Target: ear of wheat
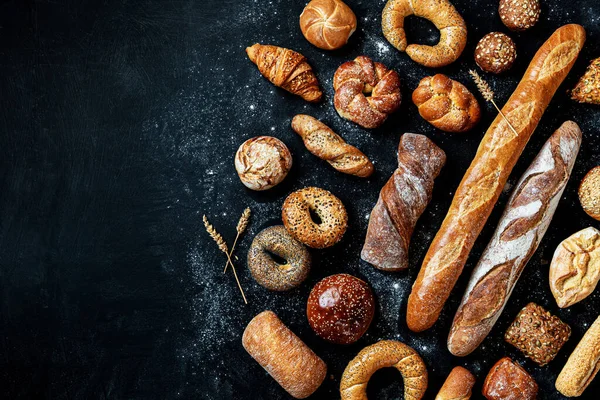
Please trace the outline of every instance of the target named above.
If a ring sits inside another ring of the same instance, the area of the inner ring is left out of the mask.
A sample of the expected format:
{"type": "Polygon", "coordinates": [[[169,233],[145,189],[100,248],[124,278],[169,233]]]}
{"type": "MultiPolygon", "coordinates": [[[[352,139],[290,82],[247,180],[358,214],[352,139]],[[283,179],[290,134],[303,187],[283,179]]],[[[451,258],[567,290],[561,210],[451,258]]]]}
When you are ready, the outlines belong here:
{"type": "Polygon", "coordinates": [[[203,222],[206,230],[211,237],[215,242],[220,250],[227,256],[228,261],[231,265],[234,275],[236,281],[241,294],[245,304],[248,304],[246,297],[240,282],[235,268],[231,260],[227,245],[222,237],[210,223],[205,215],[203,215],[203,222]]]}
{"type": "Polygon", "coordinates": [[[472,77],[476,84],[479,91],[486,101],[490,102],[494,106],[516,136],[519,136],[518,133],[509,121],[505,115],[502,111],[497,105],[494,100],[494,93],[486,81],[474,70],[469,70],[469,73],[472,77]]]}
{"type": "MultiPolygon", "coordinates": [[[[251,212],[250,208],[246,208],[243,212],[239,220],[236,228],[237,234],[231,249],[229,253],[229,257],[233,256],[233,253],[235,249],[237,242],[239,238],[243,233],[246,229],[249,223],[251,212]]],[[[226,263],[223,273],[226,273],[229,263],[230,265],[229,259],[226,263]]]]}

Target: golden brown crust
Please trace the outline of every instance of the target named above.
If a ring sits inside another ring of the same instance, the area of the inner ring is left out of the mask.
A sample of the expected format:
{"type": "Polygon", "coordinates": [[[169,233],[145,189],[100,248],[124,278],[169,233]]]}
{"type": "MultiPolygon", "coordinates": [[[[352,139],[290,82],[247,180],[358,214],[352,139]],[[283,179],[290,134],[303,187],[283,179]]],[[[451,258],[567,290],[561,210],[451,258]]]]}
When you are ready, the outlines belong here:
{"type": "Polygon", "coordinates": [[[291,124],[294,131],[300,135],[307,149],[316,156],[326,161],[338,171],[360,177],[368,177],[373,173],[374,169],[373,165],[366,155],[365,155],[357,148],[348,144],[338,135],[326,125],[318,120],[308,115],[299,114],[294,117],[291,124]]]}
{"type": "Polygon", "coordinates": [[[585,212],[591,217],[600,221],[600,165],[591,169],[582,180],[578,192],[580,202],[585,212]]]}
{"type": "Polygon", "coordinates": [[[328,191],[320,188],[308,187],[292,193],[285,199],[282,209],[282,219],[287,230],[295,239],[313,248],[324,248],[332,246],[341,240],[347,228],[348,217],[344,205],[338,198],[328,191]],[[318,224],[312,220],[310,211],[316,213],[321,220],[318,224]]]}
{"type": "Polygon", "coordinates": [[[434,324],[464,267],[468,256],[507,181],[509,175],[557,89],[572,67],[585,41],[585,30],[580,25],[570,24],[557,29],[537,52],[518,86],[502,110],[516,131],[516,136],[500,115],[495,119],[483,138],[476,155],[455,193],[450,209],[428,251],[408,301],[407,322],[412,331],[423,331],[434,324]]]}
{"type": "Polygon", "coordinates": [[[319,87],[318,80],[311,67],[304,56],[292,50],[276,46],[256,44],[246,49],[247,54],[250,60],[256,64],[261,74],[276,86],[280,87],[293,94],[299,95],[305,100],[311,102],[317,102],[321,100],[322,92],[319,87]]]}
{"type": "Polygon", "coordinates": [[[581,395],[593,380],[600,369],[600,316],[586,332],[565,364],[556,381],[555,386],[558,391],[565,396],[570,397],[576,397],[581,395]]]}
{"type": "Polygon", "coordinates": [[[534,379],[518,364],[508,357],[504,357],[497,362],[490,370],[485,380],[482,393],[489,400],[534,400],[537,398],[538,386],[534,379]]]}
{"type": "Polygon", "coordinates": [[[370,129],[377,128],[387,119],[388,115],[397,110],[401,104],[400,80],[396,72],[386,68],[383,64],[375,62],[365,56],[359,56],[355,60],[344,63],[335,71],[333,84],[335,92],[334,105],[339,115],[364,127],[370,129]]]}
{"type": "Polygon", "coordinates": [[[591,226],[572,235],[559,244],[555,252],[550,267],[549,274],[550,288],[560,308],[568,307],[584,299],[593,292],[600,278],[600,231],[591,226]]]}
{"type": "Polygon", "coordinates": [[[272,311],[264,311],[253,318],[247,326],[242,337],[242,345],[250,355],[292,396],[299,399],[306,398],[316,391],[326,377],[327,366],[306,344],[284,325],[272,311]]]}
{"type": "Polygon", "coordinates": [[[474,96],[465,86],[458,82],[453,80],[442,74],[437,74],[422,79],[412,95],[413,102],[418,107],[419,113],[424,119],[437,128],[449,132],[464,132],[470,130],[479,121],[480,115],[480,108],[478,103],[474,96]]]}
{"type": "Polygon", "coordinates": [[[287,175],[292,165],[292,157],[290,151],[284,143],[275,137],[265,136],[260,136],[246,140],[237,150],[234,161],[236,170],[240,179],[244,185],[250,189],[260,191],[269,189],[280,183],[287,175]]]}
{"type": "Polygon", "coordinates": [[[475,383],[475,378],[472,373],[465,368],[458,366],[453,368],[436,397],[435,400],[469,400],[472,394],[472,389],[475,383]]]}
{"type": "Polygon", "coordinates": [[[326,50],[333,50],[344,46],[357,27],[357,19],[350,7],[340,0],[312,0],[305,8],[300,17],[300,24],[301,30],[304,36],[310,43],[319,48],[326,50]]]}
{"type": "Polygon", "coordinates": [[[382,28],[384,36],[394,47],[401,51],[405,51],[414,61],[425,66],[435,68],[447,65],[455,61],[465,48],[467,39],[467,29],[463,18],[448,0],[421,0],[417,1],[405,0],[389,0],[384,8],[382,15],[382,28]],[[404,18],[413,15],[424,18],[432,22],[440,32],[440,41],[434,46],[412,44],[408,45],[404,28],[404,18]]]}
{"type": "Polygon", "coordinates": [[[401,342],[389,340],[383,340],[367,347],[360,351],[356,357],[349,363],[343,373],[340,385],[341,400],[367,400],[366,390],[369,379],[379,369],[387,367],[395,367],[401,374],[404,381],[404,400],[418,400],[422,398],[427,388],[428,374],[424,362],[415,350],[401,342]]]}

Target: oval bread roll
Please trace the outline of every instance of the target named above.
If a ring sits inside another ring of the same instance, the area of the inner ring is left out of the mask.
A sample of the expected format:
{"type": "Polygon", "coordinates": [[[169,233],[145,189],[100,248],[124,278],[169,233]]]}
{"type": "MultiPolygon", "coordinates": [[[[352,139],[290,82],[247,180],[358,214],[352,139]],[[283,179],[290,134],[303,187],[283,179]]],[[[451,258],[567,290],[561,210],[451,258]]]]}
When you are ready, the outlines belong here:
{"type": "Polygon", "coordinates": [[[435,398],[435,400],[469,400],[472,394],[472,389],[475,383],[475,377],[465,368],[457,366],[450,372],[438,394],[435,398]]]}

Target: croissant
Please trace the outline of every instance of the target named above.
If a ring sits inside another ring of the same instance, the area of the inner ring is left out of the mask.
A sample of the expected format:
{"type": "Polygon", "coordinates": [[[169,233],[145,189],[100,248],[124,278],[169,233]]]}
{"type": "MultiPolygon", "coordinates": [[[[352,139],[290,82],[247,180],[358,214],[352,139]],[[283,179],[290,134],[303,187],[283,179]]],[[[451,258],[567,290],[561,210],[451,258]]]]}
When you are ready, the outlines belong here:
{"type": "Polygon", "coordinates": [[[408,250],[410,239],[417,221],[431,199],[434,180],[439,174],[446,160],[445,152],[423,135],[407,133],[401,137],[398,152],[398,168],[382,189],[377,202],[371,213],[366,238],[361,254],[361,258],[379,269],[393,271],[408,268],[408,250]]]}
{"type": "Polygon", "coordinates": [[[261,74],[269,80],[273,84],[293,94],[299,95],[305,100],[311,102],[317,102],[321,100],[322,92],[319,87],[318,80],[311,67],[304,56],[292,50],[276,46],[256,44],[246,49],[247,54],[250,60],[256,64],[261,74]]]}
{"type": "Polygon", "coordinates": [[[294,117],[292,121],[292,127],[302,138],[307,149],[316,156],[326,161],[334,167],[338,171],[360,177],[368,177],[373,173],[374,169],[373,165],[369,159],[359,150],[355,147],[348,144],[338,135],[326,125],[311,116],[301,114],[294,117]]]}

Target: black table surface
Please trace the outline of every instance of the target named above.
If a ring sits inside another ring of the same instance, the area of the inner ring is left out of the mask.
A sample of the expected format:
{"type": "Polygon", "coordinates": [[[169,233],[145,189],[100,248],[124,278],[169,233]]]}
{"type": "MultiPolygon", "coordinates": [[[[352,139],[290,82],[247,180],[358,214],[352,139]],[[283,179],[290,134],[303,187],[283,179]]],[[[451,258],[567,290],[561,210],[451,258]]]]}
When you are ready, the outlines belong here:
{"type": "MultiPolygon", "coordinates": [[[[3,398],[102,399],[284,399],[289,397],[241,347],[241,334],[252,317],[265,309],[272,310],[329,365],[328,377],[313,399],[336,399],[342,370],[360,349],[381,339],[398,339],[415,348],[425,360],[431,378],[426,398],[433,398],[454,365],[467,366],[478,378],[474,398],[480,398],[481,384],[492,363],[508,354],[535,377],[543,399],[562,399],[554,387],[556,377],[580,338],[600,312],[600,290],[572,307],[559,310],[548,287],[548,266],[556,246],[573,232],[600,224],[584,214],[577,199],[577,185],[587,171],[600,163],[600,108],[571,102],[567,94],[592,58],[599,56],[600,4],[595,0],[542,0],[541,20],[531,31],[510,34],[518,45],[518,60],[510,72],[500,76],[485,75],[501,104],[510,96],[536,50],[558,26],[568,23],[581,23],[588,32],[588,40],[573,70],[558,91],[513,172],[508,185],[475,246],[465,270],[435,327],[421,334],[410,333],[405,322],[407,297],[427,248],[446,213],[455,190],[496,112],[477,95],[485,113],[477,128],[463,135],[439,132],[420,117],[409,96],[423,76],[434,74],[391,47],[381,35],[380,16],[385,0],[347,0],[359,18],[359,28],[346,47],[329,53],[313,47],[302,37],[297,20],[305,2],[290,0],[169,0],[39,1],[1,0],[0,7],[0,377],[3,398]],[[551,133],[566,119],[574,119],[583,129],[583,144],[571,178],[545,238],[527,266],[499,322],[479,349],[464,359],[451,356],[445,345],[450,324],[471,270],[492,233],[513,185],[551,133]],[[269,225],[280,224],[280,208],[287,194],[306,185],[328,188],[346,204],[350,227],[339,245],[312,253],[315,260],[309,277],[298,289],[283,293],[271,293],[252,280],[244,259],[253,236],[269,225]],[[418,223],[411,244],[410,269],[396,273],[381,272],[359,259],[370,212],[381,188],[394,169],[398,139],[403,132],[424,133],[446,151],[449,160],[435,186],[433,199],[418,223]],[[332,105],[332,76],[338,65],[363,53],[396,70],[402,79],[403,106],[380,128],[370,132],[338,117],[332,105]],[[377,315],[365,336],[351,346],[331,345],[317,337],[306,322],[305,305],[311,287],[323,277],[344,271],[369,281],[377,298],[377,315]],[[296,49],[308,57],[326,93],[323,103],[312,105],[269,84],[245,55],[244,48],[258,41],[296,49]],[[539,368],[501,338],[519,309],[532,300],[542,305],[572,326],[572,337],[549,366],[539,368]],[[304,112],[321,119],[372,158],[377,172],[367,180],[340,174],[306,151],[299,137],[289,128],[292,116],[304,112]],[[261,194],[244,189],[233,166],[234,151],[246,138],[268,134],[282,139],[293,152],[294,166],[283,184],[261,194]],[[250,305],[243,304],[231,273],[222,274],[225,259],[201,226],[205,213],[231,245],[238,217],[246,206],[252,208],[252,221],[237,250],[235,262],[250,305]]],[[[457,62],[439,70],[477,92],[466,71],[474,67],[473,52],[478,39],[490,31],[508,32],[497,15],[497,0],[453,0],[469,26],[468,45],[457,62]]],[[[394,369],[376,372],[368,387],[370,399],[402,399],[402,379],[394,369]]],[[[430,23],[411,17],[407,22],[410,42],[434,43],[439,35],[430,23]]],[[[600,387],[598,377],[581,398],[597,398],[600,387]]]]}

